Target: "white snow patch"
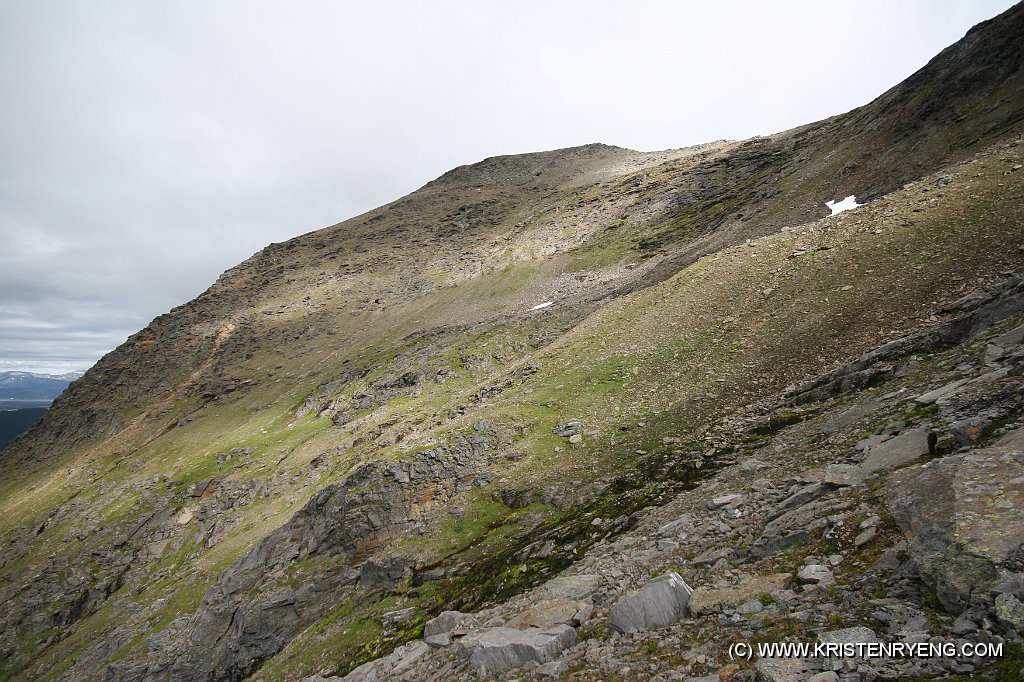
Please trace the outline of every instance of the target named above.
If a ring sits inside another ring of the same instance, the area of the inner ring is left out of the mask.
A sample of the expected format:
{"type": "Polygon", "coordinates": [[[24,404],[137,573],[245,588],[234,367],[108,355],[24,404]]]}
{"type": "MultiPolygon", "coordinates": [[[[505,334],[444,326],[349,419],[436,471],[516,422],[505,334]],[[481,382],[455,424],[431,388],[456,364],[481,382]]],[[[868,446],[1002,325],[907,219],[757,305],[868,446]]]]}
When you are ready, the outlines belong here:
{"type": "Polygon", "coordinates": [[[533,311],[531,310],[537,310],[545,308],[551,306],[555,302],[551,301],[547,301],[534,306],[529,310],[533,311]]]}
{"type": "Polygon", "coordinates": [[[851,195],[839,202],[828,201],[824,203],[831,211],[831,215],[835,215],[844,211],[864,205],[857,203],[855,195],[851,195]]]}

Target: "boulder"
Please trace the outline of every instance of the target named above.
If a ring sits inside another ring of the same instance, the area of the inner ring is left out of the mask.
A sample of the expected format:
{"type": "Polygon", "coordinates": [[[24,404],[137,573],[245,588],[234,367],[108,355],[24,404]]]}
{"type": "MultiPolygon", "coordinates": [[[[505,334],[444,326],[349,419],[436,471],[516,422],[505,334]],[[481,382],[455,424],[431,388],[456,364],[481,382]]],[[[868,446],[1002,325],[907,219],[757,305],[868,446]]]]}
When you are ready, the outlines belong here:
{"type": "Polygon", "coordinates": [[[424,627],[424,638],[436,635],[443,634],[447,635],[469,616],[457,611],[444,611],[436,617],[427,621],[424,627]]]}
{"type": "Polygon", "coordinates": [[[718,496],[710,500],[707,505],[709,509],[715,509],[726,506],[737,506],[743,499],[743,495],[732,493],[718,496]]]}
{"type": "Polygon", "coordinates": [[[460,642],[458,656],[462,660],[468,659],[478,675],[482,676],[521,667],[529,663],[543,664],[553,660],[564,650],[576,644],[577,636],[574,629],[566,625],[560,625],[552,628],[520,630],[503,627],[487,628],[471,632],[460,642]]]}
{"type": "Polygon", "coordinates": [[[717,589],[700,587],[693,591],[688,604],[689,612],[696,616],[719,612],[729,609],[734,609],[750,600],[786,587],[792,579],[792,575],[788,573],[757,575],[747,577],[734,586],[717,589]]]}
{"type": "Polygon", "coordinates": [[[420,658],[430,651],[430,647],[423,641],[417,640],[401,646],[382,658],[371,661],[357,667],[341,679],[345,682],[373,682],[384,679],[396,679],[414,668],[417,664],[420,658]]]}
{"type": "Polygon", "coordinates": [[[840,678],[836,672],[832,671],[825,671],[811,676],[807,680],[807,682],[839,682],[840,678]]]}
{"type": "Polygon", "coordinates": [[[509,621],[505,626],[518,629],[537,628],[543,629],[562,624],[575,625],[574,619],[579,612],[588,606],[585,602],[566,599],[549,599],[538,603],[509,621]]]}
{"type": "Polygon", "coordinates": [[[553,430],[554,434],[561,437],[569,438],[580,433],[582,429],[582,423],[578,420],[573,420],[556,426],[553,430]]]}
{"type": "Polygon", "coordinates": [[[1024,604],[1011,594],[1004,593],[998,595],[995,600],[995,615],[1003,624],[1019,632],[1024,632],[1024,604]]]}
{"type": "MultiPolygon", "coordinates": [[[[828,516],[852,506],[849,501],[826,498],[808,503],[780,514],[766,524],[761,536],[751,546],[750,553],[759,559],[774,554],[787,546],[801,542],[814,533],[824,531],[828,525],[828,516]]],[[[831,488],[837,494],[841,492],[831,488]]]]}
{"type": "Polygon", "coordinates": [[[929,454],[934,447],[936,437],[928,428],[916,428],[885,441],[868,449],[867,457],[861,467],[867,472],[891,470],[901,467],[929,454]]]}
{"type": "Polygon", "coordinates": [[[762,461],[755,458],[749,458],[739,464],[739,471],[745,474],[752,474],[761,472],[770,469],[770,465],[762,461]]]}
{"type": "MultiPolygon", "coordinates": [[[[872,629],[862,626],[858,626],[827,632],[818,633],[818,641],[827,644],[843,644],[876,643],[880,641],[878,636],[872,629]]],[[[845,659],[840,657],[835,658],[827,657],[820,661],[826,669],[835,667],[845,659]]]]}
{"type": "Polygon", "coordinates": [[[1024,343],[1024,325],[1021,325],[1001,335],[993,340],[993,343],[1001,347],[1006,348],[1012,347],[1024,343]]]}
{"type": "Polygon", "coordinates": [[[548,581],[541,588],[545,596],[550,599],[585,599],[597,591],[603,580],[602,576],[594,574],[559,576],[548,581]]]}
{"type": "Polygon", "coordinates": [[[688,604],[692,590],[676,572],[670,572],[654,579],[638,590],[623,595],[613,606],[610,613],[610,623],[613,630],[623,633],[666,626],[680,621],[686,616],[688,604]]]}
{"type": "Polygon", "coordinates": [[[664,525],[658,529],[657,534],[661,537],[672,537],[692,528],[694,521],[694,514],[686,513],[676,519],[664,525]]]}
{"type": "Polygon", "coordinates": [[[539,680],[552,680],[557,678],[568,672],[569,666],[567,662],[563,660],[559,660],[541,664],[534,672],[535,678],[539,680]]]}
{"type": "Polygon", "coordinates": [[[463,629],[463,635],[466,622],[470,620],[473,616],[455,611],[444,611],[436,617],[427,621],[424,628],[423,641],[432,647],[441,648],[449,646],[453,638],[459,634],[458,630],[463,629]]]}
{"type": "Polygon", "coordinates": [[[860,547],[870,542],[878,533],[877,527],[871,526],[862,531],[854,538],[854,547],[860,547]]]}
{"type": "Polygon", "coordinates": [[[691,560],[691,564],[695,567],[703,567],[712,566],[720,560],[732,556],[732,549],[725,547],[712,547],[699,554],[691,560]]]}
{"type": "Polygon", "coordinates": [[[863,483],[866,477],[867,473],[863,468],[857,465],[845,464],[828,464],[824,470],[823,483],[838,487],[854,486],[863,483]]]}
{"type": "Polygon", "coordinates": [[[961,614],[956,618],[951,627],[952,632],[957,635],[962,636],[978,631],[979,628],[976,622],[966,614],[961,614]]]}
{"type": "Polygon", "coordinates": [[[656,542],[656,549],[660,552],[670,552],[675,550],[679,548],[679,543],[675,541],[666,539],[658,539],[656,542]]]}
{"type": "Polygon", "coordinates": [[[818,635],[819,641],[823,643],[838,643],[842,644],[851,643],[872,643],[881,641],[878,636],[872,629],[862,626],[856,626],[827,632],[823,632],[818,635]]]}
{"type": "Polygon", "coordinates": [[[800,508],[830,492],[832,489],[820,482],[816,482],[803,486],[794,492],[780,503],[775,511],[768,516],[770,521],[792,510],[800,508]]]}
{"type": "Polygon", "coordinates": [[[817,564],[810,564],[802,568],[798,574],[798,578],[801,583],[808,584],[813,584],[825,587],[835,584],[835,579],[831,571],[823,565],[817,564]]]}
{"type": "Polygon", "coordinates": [[[416,613],[416,609],[412,607],[383,613],[381,617],[381,624],[386,628],[393,628],[407,623],[416,613]]]}

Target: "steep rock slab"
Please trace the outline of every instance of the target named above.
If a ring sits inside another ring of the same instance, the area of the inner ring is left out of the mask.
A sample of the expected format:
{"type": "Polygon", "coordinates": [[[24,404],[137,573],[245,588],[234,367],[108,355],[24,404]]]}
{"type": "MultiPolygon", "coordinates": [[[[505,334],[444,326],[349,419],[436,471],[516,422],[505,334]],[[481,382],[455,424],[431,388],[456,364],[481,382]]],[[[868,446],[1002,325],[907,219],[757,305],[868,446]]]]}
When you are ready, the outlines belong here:
{"type": "Polygon", "coordinates": [[[972,606],[989,607],[992,601],[991,589],[1005,572],[1024,572],[1024,452],[1018,442],[1020,432],[1011,432],[992,447],[976,450],[905,469],[894,474],[886,488],[886,502],[909,542],[909,551],[922,576],[948,610],[959,613],[972,606]]]}

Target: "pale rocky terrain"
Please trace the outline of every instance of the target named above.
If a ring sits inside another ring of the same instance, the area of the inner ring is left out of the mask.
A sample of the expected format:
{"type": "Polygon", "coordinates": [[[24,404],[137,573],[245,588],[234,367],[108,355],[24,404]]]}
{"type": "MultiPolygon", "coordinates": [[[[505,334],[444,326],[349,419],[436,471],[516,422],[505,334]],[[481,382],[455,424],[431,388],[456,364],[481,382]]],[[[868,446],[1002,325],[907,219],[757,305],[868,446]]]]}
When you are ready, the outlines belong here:
{"type": "Polygon", "coordinates": [[[0,680],[575,679],[864,680],[980,676],[1019,679],[1024,602],[1021,411],[1024,308],[1024,79],[1020,72],[1024,6],[976,27],[902,84],[852,112],[771,136],[647,154],[600,144],[483,161],[453,170],[410,195],[354,219],[268,247],[220,277],[204,294],[153,321],[70,386],[41,421],[0,453],[0,599],[0,680]],[[729,660],[731,642],[972,640],[1005,645],[1003,658],[883,660],[729,660]],[[854,194],[865,205],[832,217],[824,203],[854,194]]]}

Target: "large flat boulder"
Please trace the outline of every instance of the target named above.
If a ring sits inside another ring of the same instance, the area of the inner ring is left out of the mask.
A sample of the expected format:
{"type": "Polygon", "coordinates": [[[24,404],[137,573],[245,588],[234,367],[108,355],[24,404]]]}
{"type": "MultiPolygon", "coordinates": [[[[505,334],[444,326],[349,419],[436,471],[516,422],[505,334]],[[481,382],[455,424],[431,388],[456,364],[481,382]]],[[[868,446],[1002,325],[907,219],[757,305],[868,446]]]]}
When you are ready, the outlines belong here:
{"type": "Polygon", "coordinates": [[[666,626],[680,621],[686,616],[688,604],[692,590],[676,572],[670,572],[654,579],[641,588],[623,595],[613,606],[610,613],[610,623],[613,630],[623,633],[666,626]]]}
{"type": "Polygon", "coordinates": [[[934,446],[935,437],[928,428],[917,428],[903,433],[869,448],[866,458],[861,467],[867,472],[893,470],[911,463],[929,454],[934,446]]]}
{"type": "Polygon", "coordinates": [[[573,625],[577,614],[588,607],[588,603],[569,599],[552,599],[539,602],[510,620],[506,625],[515,629],[538,628],[544,629],[563,624],[573,625]]]}
{"type": "Polygon", "coordinates": [[[694,590],[688,605],[689,610],[692,615],[697,616],[720,612],[725,610],[734,609],[748,601],[784,588],[791,582],[793,575],[788,573],[756,575],[745,578],[733,586],[715,589],[706,587],[700,587],[694,590]]]}
{"type": "Polygon", "coordinates": [[[481,676],[521,667],[531,662],[541,664],[554,660],[564,650],[576,644],[577,636],[575,629],[566,625],[560,625],[552,628],[519,630],[514,628],[500,627],[487,628],[471,632],[459,644],[459,658],[464,659],[468,657],[476,673],[481,676]]]}
{"type": "Polygon", "coordinates": [[[555,577],[544,584],[541,589],[546,597],[550,599],[585,599],[598,590],[604,579],[601,575],[591,574],[580,574],[555,577]]]}

